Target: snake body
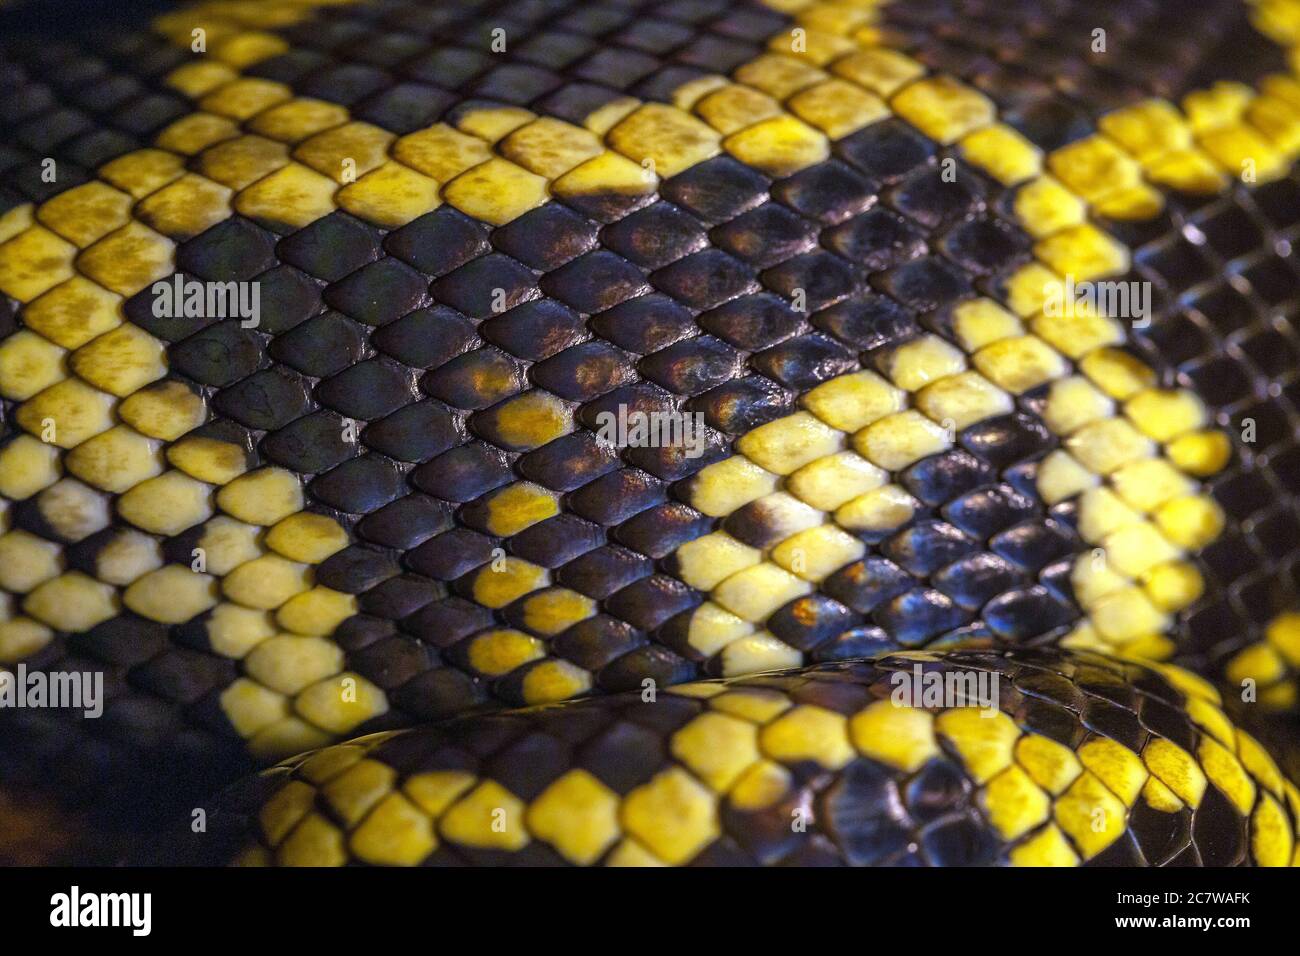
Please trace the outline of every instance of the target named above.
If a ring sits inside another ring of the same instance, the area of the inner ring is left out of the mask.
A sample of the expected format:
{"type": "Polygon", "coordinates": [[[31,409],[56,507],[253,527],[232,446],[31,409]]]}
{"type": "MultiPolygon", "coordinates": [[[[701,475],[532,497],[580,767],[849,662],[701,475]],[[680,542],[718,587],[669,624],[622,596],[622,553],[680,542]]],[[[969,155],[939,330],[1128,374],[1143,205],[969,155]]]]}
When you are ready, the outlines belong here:
{"type": "Polygon", "coordinates": [[[1300,690],[1300,334],[1300,175],[1300,2],[1209,0],[1191,18],[1176,3],[785,0],[456,0],[214,0],[121,12],[86,4],[84,24],[54,26],[38,2],[0,10],[0,664],[17,675],[103,675],[103,711],[0,707],[0,860],[135,863],[144,836],[153,862],[280,864],[1292,865],[1298,863],[1300,690]]]}

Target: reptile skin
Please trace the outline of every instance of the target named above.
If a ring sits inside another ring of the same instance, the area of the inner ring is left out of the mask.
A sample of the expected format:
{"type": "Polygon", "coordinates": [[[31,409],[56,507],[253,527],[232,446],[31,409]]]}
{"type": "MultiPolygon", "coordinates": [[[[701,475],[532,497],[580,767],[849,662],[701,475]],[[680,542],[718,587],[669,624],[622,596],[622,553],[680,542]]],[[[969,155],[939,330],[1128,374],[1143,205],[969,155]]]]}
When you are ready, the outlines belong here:
{"type": "Polygon", "coordinates": [[[1300,265],[1300,1],[1173,2],[742,0],[218,0],[117,10],[93,2],[62,24],[39,2],[0,8],[0,670],[104,674],[104,713],[0,707],[0,862],[140,862],[207,863],[1285,865],[1299,864],[1300,780],[1300,265]],[[159,289],[187,281],[258,290],[256,317],[159,308],[159,289]],[[642,413],[699,426],[678,441],[642,444],[603,426],[642,413]],[[1141,309],[1052,307],[1097,282],[1149,296],[1141,309]],[[900,703],[895,691],[934,679],[947,693],[900,703]]]}

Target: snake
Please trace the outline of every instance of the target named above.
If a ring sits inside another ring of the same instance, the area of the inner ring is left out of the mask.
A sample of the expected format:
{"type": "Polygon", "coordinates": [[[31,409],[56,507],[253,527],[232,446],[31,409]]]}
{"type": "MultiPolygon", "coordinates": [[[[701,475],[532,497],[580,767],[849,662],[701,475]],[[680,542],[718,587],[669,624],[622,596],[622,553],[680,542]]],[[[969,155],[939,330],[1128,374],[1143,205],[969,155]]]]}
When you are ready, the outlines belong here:
{"type": "Polygon", "coordinates": [[[1300,265],[1300,1],[1000,0],[205,0],[195,3],[0,4],[0,862],[337,866],[1300,865],[1300,265]]]}

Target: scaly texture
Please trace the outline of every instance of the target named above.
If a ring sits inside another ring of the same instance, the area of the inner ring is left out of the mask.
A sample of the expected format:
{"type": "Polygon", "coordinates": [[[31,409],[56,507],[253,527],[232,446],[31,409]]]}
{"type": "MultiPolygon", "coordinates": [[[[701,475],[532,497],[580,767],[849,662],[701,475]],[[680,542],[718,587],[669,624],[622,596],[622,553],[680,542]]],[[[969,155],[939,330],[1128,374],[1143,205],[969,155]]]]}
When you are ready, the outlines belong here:
{"type": "Polygon", "coordinates": [[[1197,24],[1162,4],[730,2],[226,2],[182,6],[93,41],[58,41],[18,11],[4,32],[0,208],[0,666],[105,672],[110,696],[101,720],[50,711],[0,712],[0,768],[61,802],[93,804],[92,834],[151,829],[251,766],[360,734],[498,708],[929,648],[1050,645],[1181,664],[1274,712],[1295,707],[1300,656],[1296,563],[1298,280],[1290,249],[1300,223],[1300,83],[1288,72],[1297,5],[1215,0],[1197,24]],[[156,314],[153,284],[176,276],[259,285],[261,321],[156,314]],[[700,416],[700,453],[604,441],[601,416],[621,411],[700,416]],[[1112,280],[1150,284],[1150,322],[1091,311],[1056,316],[1047,306],[1064,284],[1112,280]]]}
{"type": "Polygon", "coordinates": [[[939,865],[1291,865],[1300,797],[1255,740],[1226,721],[1213,692],[1173,667],[1161,672],[1087,653],[958,651],[885,656],[875,661],[815,665],[799,673],[680,685],[655,700],[631,693],[375,735],[288,762],[225,796],[223,825],[250,840],[234,857],[242,864],[337,865],[350,861],[389,865],[452,864],[939,865]],[[900,674],[919,690],[913,669],[939,679],[979,674],[966,706],[899,706],[900,674]],[[981,713],[974,687],[997,688],[998,708],[981,713]]]}

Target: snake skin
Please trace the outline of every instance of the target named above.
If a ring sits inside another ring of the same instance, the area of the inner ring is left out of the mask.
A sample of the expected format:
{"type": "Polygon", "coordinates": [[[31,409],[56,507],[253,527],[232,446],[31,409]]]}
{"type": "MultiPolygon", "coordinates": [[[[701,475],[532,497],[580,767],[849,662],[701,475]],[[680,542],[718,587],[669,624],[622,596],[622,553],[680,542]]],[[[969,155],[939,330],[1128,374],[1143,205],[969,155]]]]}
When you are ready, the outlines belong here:
{"type": "Polygon", "coordinates": [[[0,859],[127,860],[132,837],[187,827],[194,807],[211,809],[211,835],[169,843],[166,860],[304,863],[1291,864],[1297,826],[1295,717],[1300,668],[1300,341],[1297,337],[1300,97],[1289,81],[1290,4],[1212,0],[1191,19],[1176,4],[1032,2],[750,3],[735,1],[282,2],[89,11],[85,36],[47,23],[37,3],[0,14],[0,667],[104,673],[105,714],[0,709],[0,788],[15,795],[0,859]],[[1150,322],[1051,323],[1028,290],[1042,272],[1149,284],[1150,322]],[[929,669],[1000,674],[999,717],[972,724],[960,703],[871,710],[917,661],[929,669]],[[259,285],[261,320],[157,314],[154,282],[175,276],[259,285]],[[602,441],[601,415],[624,410],[701,416],[701,453],[602,441]],[[310,751],[223,794],[221,787],[271,762],[310,751]],[[54,807],[67,825],[33,826],[54,807]]]}
{"type": "Polygon", "coordinates": [[[816,665],[801,672],[683,685],[651,704],[638,694],[619,694],[567,705],[472,718],[370,737],[289,762],[224,795],[217,840],[252,832],[262,839],[235,851],[240,862],[307,865],[344,862],[515,865],[691,863],[695,865],[1056,865],[1080,863],[1077,846],[1094,866],[1267,864],[1285,860],[1293,840],[1300,794],[1266,761],[1259,774],[1182,778],[1159,754],[1180,754],[1179,768],[1214,765],[1221,743],[1185,709],[1196,693],[1184,693],[1155,671],[1088,654],[957,652],[816,665]],[[892,704],[898,680],[919,666],[933,675],[972,670],[998,676],[1000,717],[980,716],[973,707],[909,712],[892,704]],[[1164,779],[1191,801],[1171,811],[1142,788],[1164,779]],[[500,807],[503,823],[498,833],[475,817],[500,807]],[[1247,817],[1258,793],[1265,814],[1247,817]]]}

